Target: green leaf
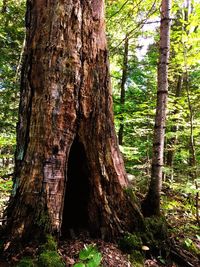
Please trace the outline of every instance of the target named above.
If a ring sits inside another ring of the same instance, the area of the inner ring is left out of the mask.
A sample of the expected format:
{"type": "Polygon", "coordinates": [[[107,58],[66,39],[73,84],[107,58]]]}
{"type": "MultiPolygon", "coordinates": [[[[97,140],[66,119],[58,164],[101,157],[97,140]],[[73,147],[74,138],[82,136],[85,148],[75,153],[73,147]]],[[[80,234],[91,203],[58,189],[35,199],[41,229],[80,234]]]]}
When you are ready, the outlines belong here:
{"type": "Polygon", "coordinates": [[[159,261],[163,264],[165,265],[166,263],[166,261],[160,256],[158,256],[159,261]]]}
{"type": "Polygon", "coordinates": [[[190,238],[186,238],[184,241],[184,242],[188,249],[189,248],[190,248],[193,242],[192,241],[190,238]]]}
{"type": "Polygon", "coordinates": [[[79,254],[79,258],[82,260],[86,260],[92,258],[94,254],[98,253],[97,249],[93,246],[95,245],[90,245],[86,246],[83,250],[81,250],[79,254]]]}
{"type": "Polygon", "coordinates": [[[92,259],[90,259],[86,265],[88,267],[98,267],[100,265],[102,258],[102,257],[101,253],[98,253],[98,252],[94,254],[92,259]]]}
{"type": "Polygon", "coordinates": [[[83,263],[77,263],[72,267],[85,267],[87,266],[83,263]]]}

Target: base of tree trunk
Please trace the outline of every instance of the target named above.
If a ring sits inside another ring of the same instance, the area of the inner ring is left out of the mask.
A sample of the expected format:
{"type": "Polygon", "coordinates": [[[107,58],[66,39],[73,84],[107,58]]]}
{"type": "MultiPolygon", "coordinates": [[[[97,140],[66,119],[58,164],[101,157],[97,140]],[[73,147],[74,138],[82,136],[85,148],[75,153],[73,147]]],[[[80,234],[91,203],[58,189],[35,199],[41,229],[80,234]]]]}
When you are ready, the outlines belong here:
{"type": "Polygon", "coordinates": [[[158,216],[162,215],[161,214],[158,207],[156,206],[155,205],[154,199],[152,197],[151,199],[147,198],[141,203],[142,215],[143,213],[144,217],[158,216]],[[158,212],[155,212],[156,211],[158,212]]]}
{"type": "Polygon", "coordinates": [[[17,146],[15,156],[15,169],[13,193],[7,211],[7,228],[11,245],[17,241],[26,242],[43,239],[47,233],[58,237],[86,231],[93,237],[99,237],[105,240],[114,240],[127,231],[133,231],[141,226],[143,218],[138,208],[126,195],[124,191],[128,184],[123,161],[118,145],[114,125],[112,96],[109,69],[108,54],[104,20],[104,1],[62,1],[27,1],[26,42],[21,81],[21,93],[19,109],[19,120],[17,130],[17,146]]]}

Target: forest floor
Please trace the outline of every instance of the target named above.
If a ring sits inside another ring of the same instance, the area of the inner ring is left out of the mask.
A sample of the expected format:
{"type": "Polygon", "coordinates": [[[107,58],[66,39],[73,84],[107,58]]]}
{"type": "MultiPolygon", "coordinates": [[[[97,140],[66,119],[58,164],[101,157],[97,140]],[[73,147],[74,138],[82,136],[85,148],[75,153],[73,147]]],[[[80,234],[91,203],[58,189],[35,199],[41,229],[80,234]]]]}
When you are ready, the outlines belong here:
{"type": "MultiPolygon", "coordinates": [[[[170,239],[174,250],[172,253],[176,262],[171,261],[169,266],[165,258],[160,255],[151,254],[151,251],[147,253],[148,257],[141,263],[136,263],[138,262],[131,263],[130,255],[123,253],[116,244],[108,243],[101,240],[93,240],[84,236],[65,241],[61,241],[58,247],[58,251],[67,266],[73,266],[75,263],[80,262],[79,254],[81,250],[90,245],[95,246],[102,257],[101,266],[106,267],[139,267],[143,266],[148,267],[158,267],[162,266],[179,267],[189,266],[190,267],[196,267],[200,266],[200,229],[196,222],[195,209],[194,201],[190,197],[190,195],[181,193],[178,189],[165,186],[163,190],[162,201],[162,211],[167,219],[170,239]]],[[[12,183],[9,179],[6,181],[0,178],[0,224],[3,224],[3,211],[5,208],[11,191],[12,183]]],[[[14,266],[21,257],[24,252],[21,252],[12,259],[13,265],[7,263],[0,260],[0,267],[14,266]]]]}

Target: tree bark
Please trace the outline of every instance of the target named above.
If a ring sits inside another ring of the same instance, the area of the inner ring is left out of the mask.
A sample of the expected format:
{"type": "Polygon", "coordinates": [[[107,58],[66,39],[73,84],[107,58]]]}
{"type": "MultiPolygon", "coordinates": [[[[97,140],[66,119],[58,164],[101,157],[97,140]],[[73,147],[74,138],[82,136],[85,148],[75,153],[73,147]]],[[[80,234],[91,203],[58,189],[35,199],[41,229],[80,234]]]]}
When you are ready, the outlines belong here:
{"type": "Polygon", "coordinates": [[[145,199],[142,204],[143,212],[145,216],[160,215],[160,196],[162,185],[162,174],[164,143],[165,128],[166,114],[167,101],[168,89],[168,60],[169,56],[170,36],[170,16],[171,0],[162,0],[161,13],[160,38],[160,45],[159,43],[160,50],[159,61],[158,65],[157,92],[157,103],[155,121],[154,132],[153,145],[152,160],[151,175],[151,179],[149,189],[145,199]]]}
{"type": "Polygon", "coordinates": [[[50,232],[56,235],[61,235],[71,228],[76,230],[86,228],[92,236],[100,236],[105,239],[113,239],[120,235],[123,231],[132,229],[141,223],[142,218],[138,208],[125,196],[123,188],[128,185],[123,161],[119,150],[113,122],[112,101],[109,72],[108,54],[105,34],[104,19],[104,5],[103,0],[94,1],[82,0],[34,1],[28,0],[26,18],[27,36],[21,82],[21,95],[17,133],[17,140],[15,178],[13,192],[7,212],[9,232],[13,239],[21,239],[30,240],[34,234],[35,238],[46,232],[50,232]]]}
{"type": "Polygon", "coordinates": [[[124,122],[125,102],[125,85],[127,80],[128,68],[128,49],[129,43],[128,36],[126,36],[124,47],[124,55],[123,64],[122,77],[121,82],[120,107],[121,111],[120,112],[120,123],[118,135],[119,145],[123,145],[124,126],[124,122]]]}

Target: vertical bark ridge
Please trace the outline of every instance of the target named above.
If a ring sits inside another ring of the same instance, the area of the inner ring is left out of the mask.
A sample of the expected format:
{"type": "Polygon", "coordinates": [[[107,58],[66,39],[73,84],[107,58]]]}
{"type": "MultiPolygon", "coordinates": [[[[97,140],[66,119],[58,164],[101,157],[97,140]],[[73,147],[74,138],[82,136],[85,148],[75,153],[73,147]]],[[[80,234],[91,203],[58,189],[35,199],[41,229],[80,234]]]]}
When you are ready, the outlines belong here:
{"type": "Polygon", "coordinates": [[[28,130],[28,138],[24,141],[27,145],[26,153],[20,162],[20,168],[16,163],[16,169],[20,182],[17,192],[12,198],[8,210],[8,224],[13,237],[31,236],[32,232],[50,231],[59,234],[66,221],[64,217],[71,215],[65,213],[65,200],[69,179],[74,179],[68,174],[70,151],[73,147],[73,142],[78,141],[85,152],[85,163],[89,169],[88,179],[90,187],[88,210],[88,230],[94,235],[110,239],[118,235],[123,231],[134,227],[134,221],[141,221],[141,215],[139,211],[126,197],[122,188],[128,184],[122,158],[119,150],[113,123],[112,101],[108,62],[108,56],[104,24],[104,6],[102,0],[95,1],[81,0],[61,0],[44,2],[40,0],[28,1],[27,11],[27,41],[25,53],[25,57],[30,58],[29,62],[24,61],[24,74],[22,78],[22,91],[20,109],[20,118],[18,130],[18,143],[28,130]],[[31,113],[29,126],[27,124],[27,110],[31,101],[31,113]],[[29,95],[29,82],[31,80],[32,99],[29,95]]]}

